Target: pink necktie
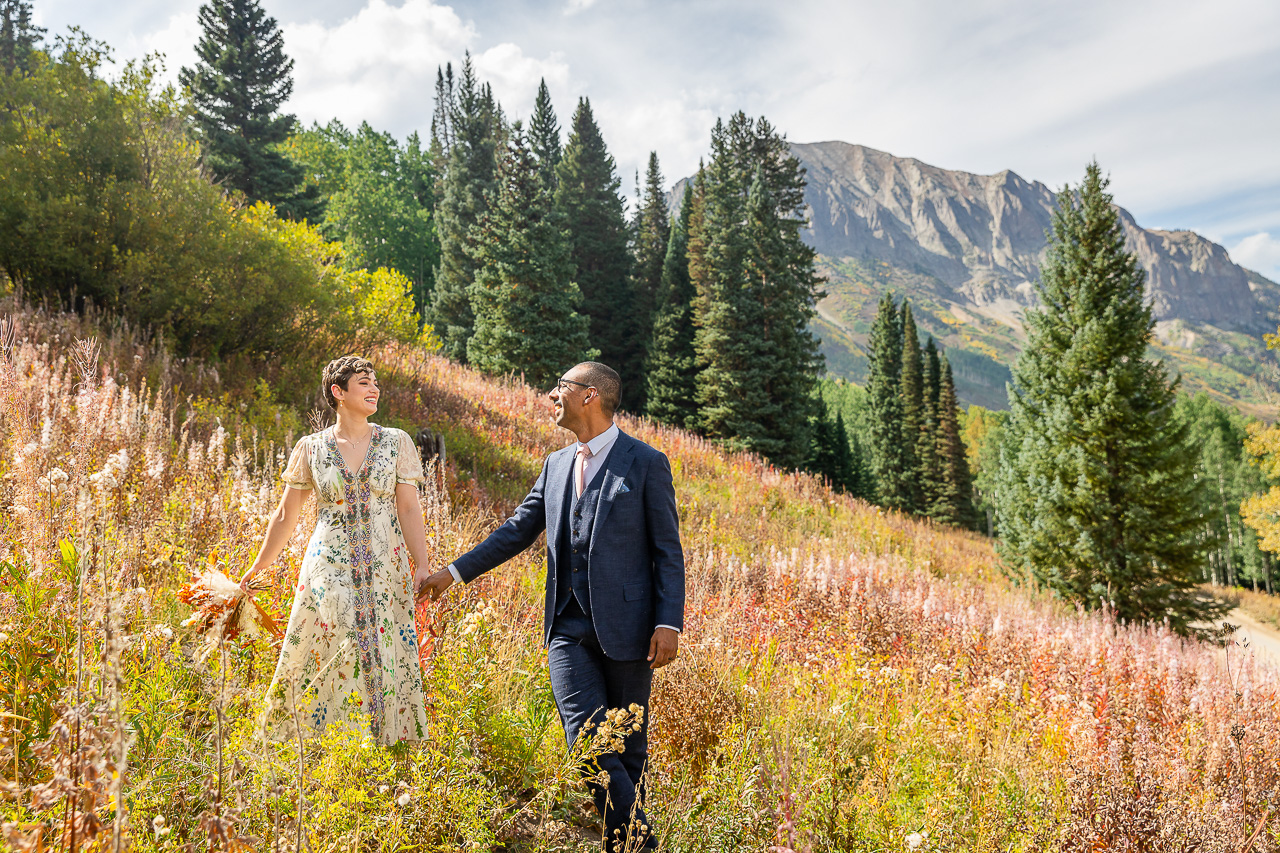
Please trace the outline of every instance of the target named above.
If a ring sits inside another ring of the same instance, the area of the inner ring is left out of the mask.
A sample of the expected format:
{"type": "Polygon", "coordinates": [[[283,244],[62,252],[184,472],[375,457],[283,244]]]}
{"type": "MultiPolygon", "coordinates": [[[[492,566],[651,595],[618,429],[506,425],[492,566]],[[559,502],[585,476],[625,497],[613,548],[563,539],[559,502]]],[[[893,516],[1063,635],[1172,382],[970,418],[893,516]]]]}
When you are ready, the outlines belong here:
{"type": "Polygon", "coordinates": [[[574,481],[575,489],[575,499],[580,497],[585,488],[585,471],[586,459],[593,455],[588,445],[582,443],[577,450],[577,457],[575,461],[575,477],[574,481]]]}

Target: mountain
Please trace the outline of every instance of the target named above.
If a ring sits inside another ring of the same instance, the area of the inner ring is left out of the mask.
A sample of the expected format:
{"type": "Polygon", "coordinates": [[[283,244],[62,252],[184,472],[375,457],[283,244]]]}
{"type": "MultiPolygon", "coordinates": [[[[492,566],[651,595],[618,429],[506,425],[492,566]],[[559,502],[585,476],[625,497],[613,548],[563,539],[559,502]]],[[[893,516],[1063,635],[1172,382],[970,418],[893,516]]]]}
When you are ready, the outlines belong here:
{"type": "MultiPolygon", "coordinates": [[[[966,402],[1004,408],[1006,380],[1023,340],[1022,313],[1035,303],[1034,287],[1044,255],[1055,199],[1054,190],[1009,171],[987,176],[949,170],[857,145],[834,141],[790,146],[807,171],[810,225],[805,240],[819,252],[819,268],[828,279],[816,324],[830,372],[857,381],[865,379],[867,337],[878,299],[886,289],[911,298],[919,326],[945,346],[956,373],[958,390],[966,402]]],[[[1234,263],[1223,247],[1191,231],[1144,230],[1122,207],[1120,212],[1127,239],[1148,274],[1148,290],[1157,324],[1156,353],[1184,376],[1184,388],[1209,391],[1258,414],[1271,410],[1271,395],[1280,389],[1280,368],[1261,337],[1276,330],[1280,285],[1234,263]]]]}

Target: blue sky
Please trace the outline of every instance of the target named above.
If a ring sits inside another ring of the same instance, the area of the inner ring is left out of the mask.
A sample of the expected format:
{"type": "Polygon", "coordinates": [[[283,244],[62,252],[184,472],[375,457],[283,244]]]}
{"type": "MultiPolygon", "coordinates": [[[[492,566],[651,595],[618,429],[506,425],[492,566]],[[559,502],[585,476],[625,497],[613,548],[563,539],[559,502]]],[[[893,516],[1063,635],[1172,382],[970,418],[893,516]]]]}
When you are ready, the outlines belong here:
{"type": "MultiPolygon", "coordinates": [[[[708,143],[710,124],[738,109],[765,115],[794,141],[845,140],[952,169],[990,174],[1007,168],[1056,188],[1079,179],[1093,156],[1110,173],[1115,199],[1148,228],[1190,228],[1225,244],[1237,261],[1280,281],[1280,3],[1275,0],[964,0],[844,0],[685,0],[567,0],[446,3],[433,0],[262,0],[284,30],[287,50],[296,60],[293,110],[304,123],[336,117],[351,126],[363,120],[398,135],[429,132],[435,68],[470,51],[511,117],[528,116],[540,77],[546,78],[563,126],[581,94],[589,97],[629,193],[650,149],[657,151],[669,184],[694,170],[708,143]]],[[[120,59],[162,50],[172,73],[192,61],[200,0],[33,0],[37,20],[54,35],[75,24],[111,45],[120,59]]]]}

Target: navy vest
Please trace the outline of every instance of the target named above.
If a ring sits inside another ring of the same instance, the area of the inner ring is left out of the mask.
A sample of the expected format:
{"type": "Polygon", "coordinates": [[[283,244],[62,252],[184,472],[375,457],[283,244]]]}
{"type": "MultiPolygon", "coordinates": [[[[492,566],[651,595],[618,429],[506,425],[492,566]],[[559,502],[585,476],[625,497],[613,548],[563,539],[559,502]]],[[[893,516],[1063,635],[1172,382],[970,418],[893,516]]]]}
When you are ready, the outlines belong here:
{"type": "Polygon", "coordinates": [[[576,501],[572,500],[573,477],[571,472],[565,504],[570,506],[570,511],[563,513],[562,542],[566,544],[567,564],[562,563],[557,574],[557,589],[555,615],[560,615],[573,597],[587,616],[591,616],[589,582],[589,546],[606,466],[601,465],[576,501]]]}

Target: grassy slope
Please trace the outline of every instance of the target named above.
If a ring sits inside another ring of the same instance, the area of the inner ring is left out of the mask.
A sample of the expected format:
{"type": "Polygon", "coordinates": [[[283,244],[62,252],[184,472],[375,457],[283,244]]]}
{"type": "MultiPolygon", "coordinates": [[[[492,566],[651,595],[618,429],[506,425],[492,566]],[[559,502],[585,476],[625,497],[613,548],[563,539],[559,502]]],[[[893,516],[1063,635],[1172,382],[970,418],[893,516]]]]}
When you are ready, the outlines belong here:
{"type": "MultiPolygon", "coordinates": [[[[1129,836],[1200,839],[1204,849],[1238,849],[1262,814],[1260,800],[1280,784],[1280,686],[1274,673],[1235,658],[1228,674],[1219,651],[1154,630],[1119,627],[1100,615],[1081,615],[1006,588],[987,540],[889,514],[682,433],[623,418],[622,427],[667,453],[675,470],[689,571],[688,628],[680,660],[658,676],[652,714],[653,814],[675,850],[901,850],[909,833],[925,831],[929,850],[1011,850],[1116,845],[1129,836]]],[[[302,414],[261,405],[255,435],[223,436],[185,415],[93,381],[77,390],[64,354],[87,330],[71,319],[25,314],[5,411],[0,560],[10,567],[0,592],[0,702],[31,721],[18,724],[19,756],[0,755],[0,765],[21,767],[23,806],[5,800],[6,820],[57,830],[61,801],[34,810],[29,786],[50,772],[29,741],[61,711],[74,659],[74,575],[62,567],[57,540],[74,539],[93,561],[87,584],[87,692],[103,696],[86,717],[85,739],[114,752],[117,722],[134,734],[122,783],[136,849],[173,849],[231,815],[231,833],[292,839],[300,784],[311,849],[588,849],[590,817],[563,754],[537,636],[543,558],[536,549],[419,616],[433,736],[422,746],[388,752],[336,732],[304,747],[300,783],[296,747],[255,742],[252,730],[275,654],[265,641],[229,649],[225,687],[217,653],[206,660],[175,589],[211,556],[237,572],[254,550],[282,456],[268,435],[282,439],[302,414]],[[122,483],[76,508],[72,494],[121,447],[130,452],[122,483]],[[51,496],[37,480],[55,466],[69,470],[72,483],[51,496]],[[221,742],[229,795],[220,802],[212,785],[221,742]],[[120,677],[120,714],[112,710],[114,676],[120,677]],[[153,816],[164,815],[169,835],[151,830],[153,816]],[[104,624],[118,639],[104,646],[104,624]]],[[[424,499],[430,547],[440,563],[479,539],[523,493],[546,453],[569,438],[551,425],[541,396],[515,383],[490,381],[435,357],[403,351],[380,354],[387,424],[433,426],[449,437],[448,493],[430,489],[424,499]]],[[[123,385],[203,387],[193,372],[120,338],[103,355],[123,385]]],[[[304,540],[298,537],[264,603],[285,613],[304,540]]],[[[112,816],[109,784],[90,796],[102,818],[112,816]]],[[[1254,849],[1276,849],[1269,829],[1254,849]]]]}

